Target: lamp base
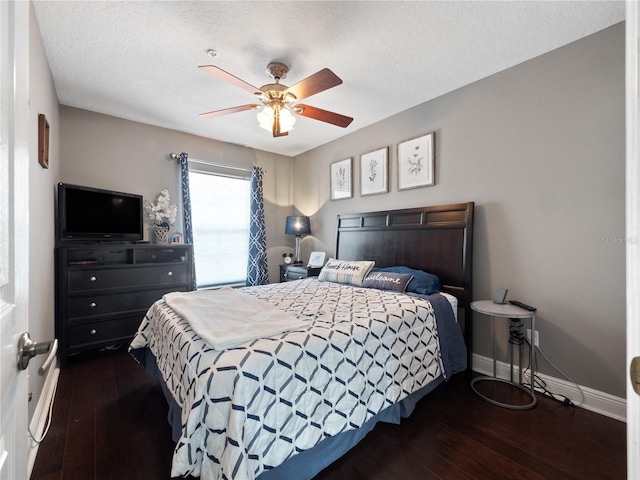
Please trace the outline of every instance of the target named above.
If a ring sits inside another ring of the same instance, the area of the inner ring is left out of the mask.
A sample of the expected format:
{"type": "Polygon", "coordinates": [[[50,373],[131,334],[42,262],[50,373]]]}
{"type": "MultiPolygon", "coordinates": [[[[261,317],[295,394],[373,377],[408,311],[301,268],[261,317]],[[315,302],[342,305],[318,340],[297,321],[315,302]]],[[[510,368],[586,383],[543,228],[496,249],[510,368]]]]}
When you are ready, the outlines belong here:
{"type": "Polygon", "coordinates": [[[300,243],[301,237],[300,235],[296,235],[295,244],[295,255],[293,263],[295,265],[299,265],[303,263],[300,257],[300,243]]]}

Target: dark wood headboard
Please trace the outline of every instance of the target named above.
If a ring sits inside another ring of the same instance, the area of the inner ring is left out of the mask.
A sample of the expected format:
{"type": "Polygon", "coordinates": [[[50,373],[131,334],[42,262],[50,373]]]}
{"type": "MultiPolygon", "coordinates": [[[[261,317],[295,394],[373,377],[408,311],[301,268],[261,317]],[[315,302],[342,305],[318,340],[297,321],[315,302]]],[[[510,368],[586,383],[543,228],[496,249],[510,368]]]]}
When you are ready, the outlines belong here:
{"type": "Polygon", "coordinates": [[[472,297],[472,270],[474,202],[397,210],[339,215],[337,229],[336,258],[347,260],[375,260],[377,267],[397,266],[401,265],[435,274],[440,278],[443,291],[456,296],[460,308],[464,309],[464,326],[465,340],[470,351],[472,330],[470,304],[472,297]]]}

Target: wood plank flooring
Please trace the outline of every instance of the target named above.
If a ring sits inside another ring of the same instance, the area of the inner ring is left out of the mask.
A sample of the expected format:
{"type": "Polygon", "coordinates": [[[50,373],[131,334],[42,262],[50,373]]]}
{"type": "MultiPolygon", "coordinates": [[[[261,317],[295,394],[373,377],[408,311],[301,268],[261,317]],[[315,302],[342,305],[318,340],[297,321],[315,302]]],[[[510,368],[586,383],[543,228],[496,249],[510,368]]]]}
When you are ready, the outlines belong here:
{"type": "MultiPolygon", "coordinates": [[[[568,407],[542,396],[533,410],[518,411],[499,408],[480,399],[470,388],[468,375],[460,374],[419,402],[412,416],[398,425],[380,424],[357,446],[317,476],[316,480],[343,479],[353,480],[504,479],[626,479],[626,427],[624,423],[578,408],[568,407]]],[[[61,372],[50,431],[40,447],[31,480],[160,480],[169,479],[173,445],[166,417],[168,409],[160,388],[125,351],[106,351],[87,355],[72,362],[61,372]]]]}

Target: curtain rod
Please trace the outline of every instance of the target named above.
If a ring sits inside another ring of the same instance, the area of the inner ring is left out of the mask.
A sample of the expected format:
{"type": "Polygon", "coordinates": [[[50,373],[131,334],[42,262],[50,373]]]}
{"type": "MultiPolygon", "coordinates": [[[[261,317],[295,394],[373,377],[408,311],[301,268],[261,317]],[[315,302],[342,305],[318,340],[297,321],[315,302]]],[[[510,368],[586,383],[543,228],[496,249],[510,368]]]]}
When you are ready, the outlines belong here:
{"type": "MultiPolygon", "coordinates": [[[[222,164],[190,158],[189,157],[189,162],[197,163],[207,165],[218,167],[245,172],[251,172],[251,170],[249,169],[222,164]]],[[[175,160],[179,160],[179,155],[173,152],[169,154],[170,159],[175,160]]]]}

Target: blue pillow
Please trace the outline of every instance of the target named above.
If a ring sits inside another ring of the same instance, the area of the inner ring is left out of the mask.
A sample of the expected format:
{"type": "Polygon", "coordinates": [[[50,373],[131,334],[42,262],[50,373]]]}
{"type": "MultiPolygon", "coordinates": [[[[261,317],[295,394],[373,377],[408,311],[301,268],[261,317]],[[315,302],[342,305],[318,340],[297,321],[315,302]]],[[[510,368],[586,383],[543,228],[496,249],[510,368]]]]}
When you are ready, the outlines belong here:
{"type": "Polygon", "coordinates": [[[394,266],[392,267],[376,267],[372,268],[372,272],[376,271],[400,273],[405,274],[413,274],[413,279],[408,284],[406,288],[406,292],[412,292],[426,295],[440,292],[441,283],[439,278],[435,275],[419,270],[409,268],[405,266],[394,266]]]}

